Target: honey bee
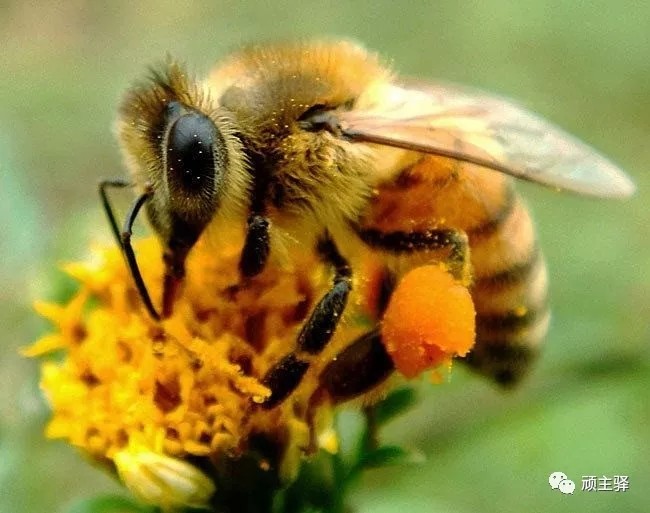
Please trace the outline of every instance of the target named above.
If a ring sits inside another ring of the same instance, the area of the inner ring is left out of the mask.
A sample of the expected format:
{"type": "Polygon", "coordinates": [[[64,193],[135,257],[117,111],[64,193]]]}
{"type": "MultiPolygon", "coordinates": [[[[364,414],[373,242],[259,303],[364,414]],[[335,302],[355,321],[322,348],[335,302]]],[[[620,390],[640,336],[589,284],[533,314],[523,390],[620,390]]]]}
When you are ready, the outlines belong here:
{"type": "MultiPolygon", "coordinates": [[[[186,257],[206,227],[219,217],[246,227],[239,268],[243,280],[256,276],[280,247],[314,251],[333,271],[332,285],[306,318],[295,345],[262,379],[273,393],[263,406],[270,409],[291,394],[306,373],[310,358],[324,350],[348,304],[358,252],[370,249],[384,264],[377,309],[378,323],[394,286],[407,271],[431,262],[444,262],[457,278],[472,270],[470,290],[477,312],[477,342],[465,362],[504,386],[517,382],[532,361],[549,325],[546,269],[529,213],[513,186],[510,176],[585,195],[615,198],[631,195],[635,186],[621,170],[581,142],[511,102],[473,90],[446,84],[409,83],[393,75],[378,57],[355,44],[343,41],[250,46],[222,60],[204,81],[194,81],[179,64],[170,61],[128,92],[119,111],[118,132],[132,179],[101,182],[100,191],[113,230],[120,243],[147,310],[155,320],[170,316],[184,276],[186,257]],[[143,205],[165,248],[162,312],[156,310],[140,274],[130,242],[132,223],[143,205]],[[120,232],[108,200],[107,188],[133,185],[141,191],[120,232]]],[[[383,345],[378,327],[348,345],[321,373],[321,385],[336,401],[353,397],[377,385],[395,369],[383,345]]]]}

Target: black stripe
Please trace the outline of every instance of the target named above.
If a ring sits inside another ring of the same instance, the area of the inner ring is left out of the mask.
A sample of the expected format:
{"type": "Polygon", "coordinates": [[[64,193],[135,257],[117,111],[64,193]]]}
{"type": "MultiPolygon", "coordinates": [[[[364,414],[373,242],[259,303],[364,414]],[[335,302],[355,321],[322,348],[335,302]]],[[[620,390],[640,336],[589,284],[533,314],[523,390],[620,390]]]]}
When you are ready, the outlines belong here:
{"type": "Polygon", "coordinates": [[[499,343],[476,345],[468,355],[461,360],[476,371],[491,378],[498,384],[504,387],[511,387],[517,384],[527,373],[539,354],[539,348],[522,345],[511,345],[506,340],[499,343]]]}
{"type": "Polygon", "coordinates": [[[467,229],[467,234],[470,239],[477,238],[482,238],[490,236],[497,232],[500,227],[508,220],[514,211],[515,206],[517,203],[517,195],[512,184],[509,183],[505,186],[506,190],[504,193],[504,201],[500,208],[492,218],[477,226],[467,229]]]}
{"type": "Polygon", "coordinates": [[[492,291],[497,291],[521,282],[526,280],[538,267],[542,260],[542,254],[539,246],[536,243],[524,262],[518,262],[503,270],[495,274],[484,276],[475,280],[473,284],[473,288],[486,288],[492,291]]]}
{"type": "Polygon", "coordinates": [[[384,232],[380,230],[371,228],[362,228],[358,226],[353,226],[353,228],[364,243],[373,247],[397,253],[409,253],[426,250],[435,250],[450,247],[464,246],[463,241],[460,240],[458,231],[451,229],[437,229],[409,232],[402,231],[384,232]]]}
{"type": "Polygon", "coordinates": [[[549,309],[547,304],[539,308],[529,308],[524,315],[519,315],[513,310],[498,314],[484,315],[477,315],[476,322],[477,330],[504,330],[513,331],[528,327],[532,325],[546,314],[549,309]]]}

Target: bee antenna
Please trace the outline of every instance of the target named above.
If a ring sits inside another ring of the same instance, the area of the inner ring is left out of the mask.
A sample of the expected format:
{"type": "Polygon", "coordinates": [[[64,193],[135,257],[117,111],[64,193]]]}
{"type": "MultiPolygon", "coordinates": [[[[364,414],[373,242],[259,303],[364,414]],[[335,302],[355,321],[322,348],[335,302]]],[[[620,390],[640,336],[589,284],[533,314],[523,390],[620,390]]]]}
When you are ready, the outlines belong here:
{"type": "Polygon", "coordinates": [[[132,228],[135,220],[141,208],[147,200],[151,198],[152,194],[152,190],[148,187],[143,194],[136,199],[131,208],[125,220],[122,231],[120,233],[116,219],[107,191],[108,187],[115,188],[124,188],[134,186],[131,182],[121,179],[109,179],[100,181],[98,187],[102,205],[107,216],[111,230],[127,262],[131,274],[133,278],[139,294],[149,314],[155,321],[159,321],[161,317],[154,307],[138,266],[136,257],[131,244],[132,228]]]}
{"type": "Polygon", "coordinates": [[[132,186],[131,182],[121,179],[108,179],[99,181],[98,187],[102,205],[108,219],[111,230],[118,246],[122,248],[120,232],[107,191],[108,187],[115,188],[124,188],[132,186]]]}
{"type": "Polygon", "coordinates": [[[131,244],[132,231],[133,225],[142,206],[152,197],[152,189],[148,189],[136,199],[126,217],[120,237],[120,243],[130,271],[139,294],[150,316],[156,321],[160,321],[161,317],[154,307],[140,271],[134,251],[131,244]]]}

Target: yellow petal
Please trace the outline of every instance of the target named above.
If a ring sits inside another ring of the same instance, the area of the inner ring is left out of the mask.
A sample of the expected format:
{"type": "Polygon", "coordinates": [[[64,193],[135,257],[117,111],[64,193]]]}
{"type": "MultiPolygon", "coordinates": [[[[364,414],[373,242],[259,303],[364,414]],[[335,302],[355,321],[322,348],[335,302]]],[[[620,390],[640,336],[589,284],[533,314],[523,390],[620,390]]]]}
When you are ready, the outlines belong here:
{"type": "Polygon", "coordinates": [[[32,345],[20,349],[21,354],[26,357],[36,357],[41,356],[66,347],[68,345],[65,338],[56,334],[50,334],[42,337],[32,345]]]}

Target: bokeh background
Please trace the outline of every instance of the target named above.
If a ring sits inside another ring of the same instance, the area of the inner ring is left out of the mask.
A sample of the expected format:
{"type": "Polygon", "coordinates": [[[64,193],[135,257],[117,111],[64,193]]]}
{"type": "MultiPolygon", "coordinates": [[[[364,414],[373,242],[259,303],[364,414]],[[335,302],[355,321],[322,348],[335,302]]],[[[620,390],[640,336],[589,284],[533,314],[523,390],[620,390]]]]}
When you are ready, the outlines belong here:
{"type": "Polygon", "coordinates": [[[94,187],[100,177],[120,176],[124,171],[111,129],[120,93],[150,64],[169,52],[186,60],[201,74],[226,51],[246,41],[323,35],[353,37],[394,60],[396,70],[409,75],[462,82],[515,98],[592,144],[627,169],[638,185],[637,197],[625,202],[595,201],[522,185],[535,216],[550,268],[554,317],[544,356],[531,378],[520,389],[505,395],[457,366],[450,384],[437,386],[421,383],[421,405],[385,430],[387,440],[420,449],[428,458],[423,465],[369,472],[351,498],[358,512],[408,512],[650,511],[650,206],[650,4],[641,2],[522,0],[401,2],[387,0],[334,2],[307,0],[264,2],[117,1],[110,3],[70,0],[56,2],[0,1],[0,337],[0,512],[63,512],[81,498],[107,492],[123,493],[118,486],[64,443],[43,440],[42,431],[49,414],[38,389],[37,363],[20,358],[18,349],[36,339],[48,326],[30,310],[35,297],[55,298],[65,284],[56,268],[58,262],[84,257],[88,240],[108,237],[108,231],[94,187]],[[629,475],[628,492],[581,492],[581,476],[629,475]],[[547,480],[552,471],[563,471],[578,484],[573,497],[550,490],[547,480]]]}

